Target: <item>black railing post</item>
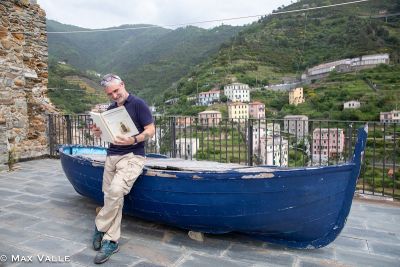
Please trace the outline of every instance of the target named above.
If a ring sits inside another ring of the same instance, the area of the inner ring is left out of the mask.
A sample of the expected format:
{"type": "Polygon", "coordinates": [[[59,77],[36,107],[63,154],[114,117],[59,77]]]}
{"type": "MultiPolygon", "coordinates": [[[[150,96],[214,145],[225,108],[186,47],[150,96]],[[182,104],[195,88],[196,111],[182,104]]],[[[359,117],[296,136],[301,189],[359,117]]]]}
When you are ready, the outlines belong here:
{"type": "Polygon", "coordinates": [[[171,131],[171,139],[172,153],[172,157],[175,158],[176,156],[177,151],[176,150],[176,130],[175,126],[176,120],[175,122],[175,117],[172,117],[170,127],[172,128],[171,131]]]}
{"type": "Polygon", "coordinates": [[[353,128],[353,123],[350,123],[349,126],[349,146],[348,157],[348,161],[351,161],[352,157],[352,146],[353,130],[352,132],[353,128]]]}
{"type": "Polygon", "coordinates": [[[53,118],[52,114],[48,114],[48,131],[49,137],[48,135],[49,147],[49,152],[50,156],[54,156],[54,138],[55,132],[54,134],[53,118]]]}
{"type": "Polygon", "coordinates": [[[71,116],[69,115],[64,115],[66,122],[67,141],[67,144],[72,144],[72,131],[71,116]]]}
{"type": "Polygon", "coordinates": [[[248,154],[248,164],[249,166],[253,166],[253,124],[251,119],[248,119],[248,154]]]}

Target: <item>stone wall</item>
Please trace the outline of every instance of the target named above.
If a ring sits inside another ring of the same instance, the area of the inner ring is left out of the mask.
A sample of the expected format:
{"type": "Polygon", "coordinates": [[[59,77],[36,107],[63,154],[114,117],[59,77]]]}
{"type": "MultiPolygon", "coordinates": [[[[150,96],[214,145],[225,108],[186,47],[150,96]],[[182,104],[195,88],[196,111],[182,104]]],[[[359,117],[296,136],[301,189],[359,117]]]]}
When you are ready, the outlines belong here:
{"type": "Polygon", "coordinates": [[[4,168],[8,160],[10,150],[17,159],[31,158],[48,154],[47,119],[46,113],[54,110],[46,96],[48,79],[48,68],[47,63],[48,55],[45,12],[33,0],[0,0],[0,7],[0,168],[4,168]]]}

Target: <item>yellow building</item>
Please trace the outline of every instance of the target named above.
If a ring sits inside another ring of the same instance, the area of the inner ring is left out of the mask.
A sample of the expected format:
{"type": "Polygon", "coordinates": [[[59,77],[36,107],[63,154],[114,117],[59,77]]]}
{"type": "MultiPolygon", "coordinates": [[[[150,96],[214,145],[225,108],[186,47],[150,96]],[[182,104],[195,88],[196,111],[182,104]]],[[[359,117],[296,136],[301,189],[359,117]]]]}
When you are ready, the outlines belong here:
{"type": "Polygon", "coordinates": [[[228,115],[229,119],[233,119],[235,121],[239,122],[243,122],[247,119],[249,118],[249,105],[246,103],[239,102],[235,102],[233,103],[229,103],[228,106],[228,115]]]}
{"type": "Polygon", "coordinates": [[[298,87],[298,88],[293,89],[289,91],[289,104],[298,106],[297,105],[305,102],[305,101],[303,93],[303,89],[302,87],[298,87]]]}

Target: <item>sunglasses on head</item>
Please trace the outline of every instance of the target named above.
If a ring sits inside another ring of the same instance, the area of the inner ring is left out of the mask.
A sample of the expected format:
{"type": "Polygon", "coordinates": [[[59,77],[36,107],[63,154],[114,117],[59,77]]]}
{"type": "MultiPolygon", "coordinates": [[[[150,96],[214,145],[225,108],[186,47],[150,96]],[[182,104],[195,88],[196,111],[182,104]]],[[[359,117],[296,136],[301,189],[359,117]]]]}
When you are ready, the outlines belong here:
{"type": "Polygon", "coordinates": [[[100,81],[101,86],[106,86],[107,84],[108,83],[114,79],[117,80],[122,81],[120,77],[112,74],[108,74],[110,75],[107,75],[104,77],[103,78],[101,82],[100,81]]]}

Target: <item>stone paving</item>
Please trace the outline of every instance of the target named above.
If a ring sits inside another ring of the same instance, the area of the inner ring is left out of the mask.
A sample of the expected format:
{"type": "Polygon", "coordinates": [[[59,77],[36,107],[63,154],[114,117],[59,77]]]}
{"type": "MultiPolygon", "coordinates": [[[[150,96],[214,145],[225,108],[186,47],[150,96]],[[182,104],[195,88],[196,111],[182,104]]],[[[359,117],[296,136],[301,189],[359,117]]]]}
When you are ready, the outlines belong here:
{"type": "MultiPolygon", "coordinates": [[[[197,242],[187,237],[187,232],[179,229],[137,219],[129,216],[124,216],[122,229],[121,250],[102,266],[180,266],[184,267],[189,266],[293,266],[297,267],[332,266],[400,266],[400,205],[393,203],[355,200],[346,226],[339,237],[327,247],[315,250],[294,250],[250,239],[236,234],[216,235],[206,235],[204,242],[197,242]]],[[[19,163],[16,170],[12,172],[0,172],[0,262],[0,266],[94,266],[93,261],[95,254],[91,247],[91,242],[96,206],[94,202],[76,193],[63,173],[59,160],[46,159],[19,163]]]]}

